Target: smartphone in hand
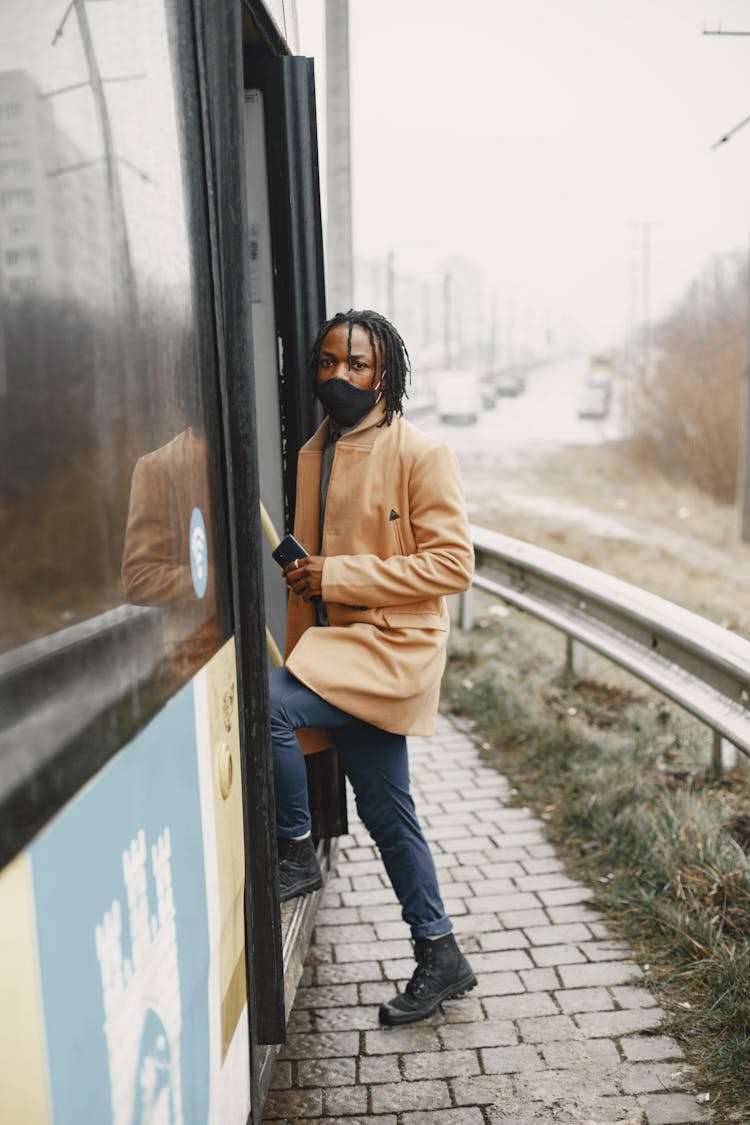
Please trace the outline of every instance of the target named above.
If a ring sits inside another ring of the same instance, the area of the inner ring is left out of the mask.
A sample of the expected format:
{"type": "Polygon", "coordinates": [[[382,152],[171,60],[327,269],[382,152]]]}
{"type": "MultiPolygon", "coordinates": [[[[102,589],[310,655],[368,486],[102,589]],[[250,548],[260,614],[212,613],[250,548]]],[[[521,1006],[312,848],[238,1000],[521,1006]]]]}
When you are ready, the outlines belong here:
{"type": "Polygon", "coordinates": [[[296,559],[308,557],[309,553],[305,549],[293,535],[289,534],[284,537],[276,548],[271,553],[275,561],[283,568],[296,559]]]}

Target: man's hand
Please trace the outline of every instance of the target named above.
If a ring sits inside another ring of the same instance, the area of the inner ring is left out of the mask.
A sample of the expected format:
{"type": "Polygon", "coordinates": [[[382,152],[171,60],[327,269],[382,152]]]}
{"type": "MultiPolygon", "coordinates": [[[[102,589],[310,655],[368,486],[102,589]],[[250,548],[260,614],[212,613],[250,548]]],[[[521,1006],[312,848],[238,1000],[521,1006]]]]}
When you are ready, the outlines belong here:
{"type": "Polygon", "coordinates": [[[283,569],[282,574],[291,590],[305,601],[310,601],[313,597],[322,595],[322,577],[324,557],[320,556],[309,556],[294,561],[283,569]]]}

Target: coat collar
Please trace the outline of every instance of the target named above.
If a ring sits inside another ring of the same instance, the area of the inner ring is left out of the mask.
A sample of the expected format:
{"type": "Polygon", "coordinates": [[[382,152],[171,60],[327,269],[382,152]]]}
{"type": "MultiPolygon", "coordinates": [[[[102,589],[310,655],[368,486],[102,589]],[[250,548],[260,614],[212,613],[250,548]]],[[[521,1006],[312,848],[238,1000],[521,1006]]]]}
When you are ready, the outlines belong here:
{"type": "MultiPolygon", "coordinates": [[[[360,421],[354,428],[342,435],[339,441],[348,444],[370,446],[374,443],[378,432],[378,423],[385,417],[385,404],[381,399],[360,421]]],[[[307,452],[311,451],[322,452],[327,442],[330,425],[330,420],[327,416],[321,425],[308,441],[304,445],[302,449],[307,452]]]]}

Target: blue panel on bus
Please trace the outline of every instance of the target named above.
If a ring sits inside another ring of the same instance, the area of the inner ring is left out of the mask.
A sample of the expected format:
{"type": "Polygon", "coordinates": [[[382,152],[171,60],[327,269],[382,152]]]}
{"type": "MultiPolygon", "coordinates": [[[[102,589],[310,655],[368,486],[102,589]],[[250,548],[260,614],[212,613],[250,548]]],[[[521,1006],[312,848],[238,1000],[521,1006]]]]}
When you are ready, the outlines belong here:
{"type": "Polygon", "coordinates": [[[185,1125],[207,1122],[209,1093],[208,990],[209,940],[193,691],[188,685],[58,816],[30,848],[53,1117],[57,1125],[100,1125],[108,1121],[130,1125],[154,1120],[185,1125]]]}

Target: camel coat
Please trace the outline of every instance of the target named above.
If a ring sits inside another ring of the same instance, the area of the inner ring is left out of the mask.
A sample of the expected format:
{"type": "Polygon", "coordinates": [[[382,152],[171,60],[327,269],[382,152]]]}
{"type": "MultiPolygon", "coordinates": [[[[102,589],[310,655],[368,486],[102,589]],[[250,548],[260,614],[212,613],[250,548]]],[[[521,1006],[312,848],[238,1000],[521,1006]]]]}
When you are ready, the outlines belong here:
{"type": "MultiPolygon", "coordinates": [[[[390,426],[377,426],[384,414],[380,403],[352,430],[340,437],[336,445],[326,505],[322,545],[319,528],[321,462],[329,427],[328,419],[299,452],[295,534],[311,555],[325,555],[321,585],[330,623],[329,627],[317,626],[314,606],[290,592],[287,627],[286,662],[288,671],[331,704],[358,718],[394,733],[428,735],[434,731],[449,625],[444,595],[461,592],[470,585],[473,573],[473,553],[457,457],[450,449],[396,416],[390,426]]],[[[322,732],[303,732],[301,740],[306,752],[332,744],[322,732]]]]}

